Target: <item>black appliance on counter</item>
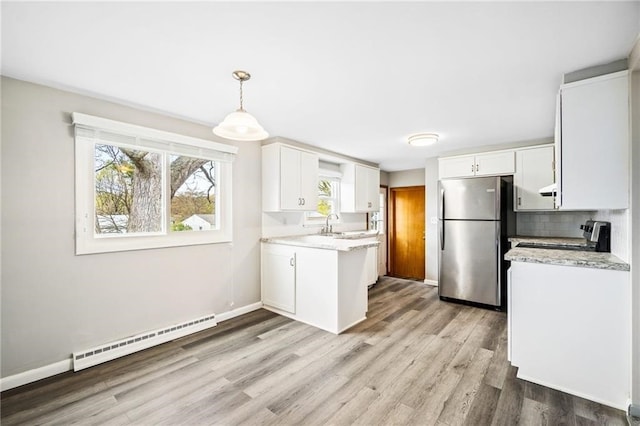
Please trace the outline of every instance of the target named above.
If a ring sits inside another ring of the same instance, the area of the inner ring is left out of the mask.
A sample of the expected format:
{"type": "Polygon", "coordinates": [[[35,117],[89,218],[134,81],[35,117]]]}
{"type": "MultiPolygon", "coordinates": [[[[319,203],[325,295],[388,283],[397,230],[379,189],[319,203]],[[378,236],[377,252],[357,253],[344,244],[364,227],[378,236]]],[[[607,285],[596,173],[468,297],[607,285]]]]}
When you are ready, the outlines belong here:
{"type": "Polygon", "coordinates": [[[587,240],[588,250],[598,252],[610,252],[611,222],[587,220],[584,225],[579,226],[583,231],[583,237],[587,240]]]}

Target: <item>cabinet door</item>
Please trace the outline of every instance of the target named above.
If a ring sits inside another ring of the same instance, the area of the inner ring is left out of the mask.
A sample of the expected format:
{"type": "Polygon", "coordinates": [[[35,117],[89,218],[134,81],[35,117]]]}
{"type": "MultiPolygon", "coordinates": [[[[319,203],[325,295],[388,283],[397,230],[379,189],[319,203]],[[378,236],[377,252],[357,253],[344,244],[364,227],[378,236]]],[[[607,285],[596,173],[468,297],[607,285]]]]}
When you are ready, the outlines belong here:
{"type": "Polygon", "coordinates": [[[475,160],[474,156],[464,156],[466,157],[443,158],[439,158],[439,178],[462,177],[473,176],[475,168],[475,160]]]}
{"type": "Polygon", "coordinates": [[[318,156],[308,152],[302,151],[287,147],[281,147],[280,160],[280,190],[281,210],[287,210],[312,211],[317,209],[318,192],[317,188],[318,182],[318,156]]]}
{"type": "Polygon", "coordinates": [[[283,210],[301,210],[302,206],[300,186],[301,180],[301,151],[286,147],[281,147],[280,156],[280,208],[283,210]]]}
{"type": "Polygon", "coordinates": [[[554,204],[553,197],[543,197],[538,192],[540,188],[550,185],[554,182],[554,172],[553,168],[554,152],[554,147],[551,145],[548,146],[530,149],[520,150],[516,152],[516,172],[514,176],[514,181],[516,194],[515,201],[515,211],[540,210],[554,210],[554,204]]]}
{"type": "Polygon", "coordinates": [[[308,152],[301,151],[300,154],[299,184],[300,190],[299,195],[301,199],[301,210],[314,211],[317,209],[318,199],[319,162],[318,156],[308,152]]]}
{"type": "Polygon", "coordinates": [[[475,156],[475,176],[514,174],[515,170],[514,151],[509,151],[507,152],[499,152],[495,153],[479,154],[475,156]]]}
{"type": "Polygon", "coordinates": [[[561,139],[560,143],[562,167],[561,172],[561,208],[570,210],[621,209],[628,208],[629,178],[629,130],[628,75],[626,71],[566,85],[561,89],[561,139]]]}
{"type": "Polygon", "coordinates": [[[517,262],[511,262],[511,310],[510,331],[511,363],[518,368],[518,377],[594,400],[607,401],[609,406],[627,406],[629,392],[630,342],[629,336],[632,313],[629,296],[630,286],[628,272],[589,268],[517,262]]]}
{"type": "Polygon", "coordinates": [[[367,248],[366,269],[367,267],[366,277],[366,281],[365,285],[368,287],[370,285],[375,284],[378,278],[378,247],[371,247],[367,248]]]}
{"type": "Polygon", "coordinates": [[[295,268],[296,256],[295,252],[291,247],[271,244],[263,244],[262,251],[262,301],[266,305],[292,313],[295,313],[295,268]]]}
{"type": "Polygon", "coordinates": [[[379,169],[373,168],[367,168],[368,171],[367,188],[368,193],[367,198],[368,199],[367,203],[367,211],[378,211],[380,208],[380,173],[379,169]]]}
{"type": "Polygon", "coordinates": [[[355,211],[362,212],[377,211],[379,208],[379,170],[377,169],[359,165],[355,165],[355,211]]]}

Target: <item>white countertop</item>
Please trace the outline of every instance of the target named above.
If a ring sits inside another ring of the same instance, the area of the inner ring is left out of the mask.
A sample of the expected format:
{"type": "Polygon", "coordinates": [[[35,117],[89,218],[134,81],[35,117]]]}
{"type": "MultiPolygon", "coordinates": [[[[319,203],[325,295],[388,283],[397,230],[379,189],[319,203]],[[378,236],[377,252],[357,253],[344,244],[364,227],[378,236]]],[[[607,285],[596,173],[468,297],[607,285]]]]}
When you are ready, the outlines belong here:
{"type": "Polygon", "coordinates": [[[547,264],[569,266],[574,266],[601,269],[627,271],[631,270],[629,264],[623,261],[616,256],[610,253],[576,250],[567,250],[548,248],[532,248],[518,247],[517,243],[533,243],[542,247],[546,245],[551,245],[573,247],[579,247],[586,246],[586,239],[568,238],[540,237],[511,237],[509,239],[515,246],[505,254],[504,259],[510,261],[547,264]]]}

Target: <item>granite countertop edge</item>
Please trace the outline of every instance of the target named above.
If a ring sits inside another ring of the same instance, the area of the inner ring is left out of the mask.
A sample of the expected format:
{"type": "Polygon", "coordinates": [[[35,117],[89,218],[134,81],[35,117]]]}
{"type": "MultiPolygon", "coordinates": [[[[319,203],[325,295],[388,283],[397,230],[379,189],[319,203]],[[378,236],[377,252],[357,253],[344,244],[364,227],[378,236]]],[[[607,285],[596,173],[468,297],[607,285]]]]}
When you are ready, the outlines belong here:
{"type": "MultiPolygon", "coordinates": [[[[524,248],[516,246],[506,253],[504,258],[509,261],[580,267],[622,271],[630,271],[630,265],[611,253],[594,252],[590,251],[550,249],[542,248],[524,248]]],[[[512,237],[508,239],[513,243],[526,242],[533,242],[538,243],[542,246],[547,244],[573,246],[581,246],[586,245],[585,239],[567,238],[521,237],[512,237]]]]}
{"type": "Polygon", "coordinates": [[[372,241],[371,237],[358,239],[352,238],[333,238],[327,237],[329,241],[326,243],[303,241],[300,239],[306,236],[288,236],[284,237],[275,237],[261,238],[262,243],[279,244],[303,247],[319,249],[342,251],[351,251],[375,247],[379,246],[379,241],[372,241]]]}

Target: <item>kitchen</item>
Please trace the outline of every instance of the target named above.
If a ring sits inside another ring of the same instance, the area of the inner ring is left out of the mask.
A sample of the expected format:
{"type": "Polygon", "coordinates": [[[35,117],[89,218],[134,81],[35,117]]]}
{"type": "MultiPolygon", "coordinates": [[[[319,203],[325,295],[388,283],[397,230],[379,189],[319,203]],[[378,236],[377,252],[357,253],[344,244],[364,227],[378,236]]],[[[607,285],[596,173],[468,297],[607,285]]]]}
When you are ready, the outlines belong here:
{"type": "MultiPolygon", "coordinates": [[[[78,112],[205,139],[212,139],[209,120],[220,120],[237,102],[237,84],[229,75],[235,68],[224,69],[214,78],[224,88],[216,101],[204,94],[203,104],[218,104],[221,112],[201,114],[198,126],[180,119],[190,114],[156,114],[171,108],[163,96],[191,104],[183,92],[170,84],[155,102],[133,97],[123,106],[113,100],[126,99],[125,93],[138,93],[137,88],[128,86],[135,72],[115,78],[122,91],[114,90],[99,102],[88,95],[106,92],[98,87],[86,88],[83,94],[74,93],[73,87],[81,87],[81,76],[66,84],[60,75],[70,71],[62,59],[49,76],[29,77],[29,72],[18,71],[28,56],[19,52],[38,52],[38,42],[30,46],[28,38],[11,38],[20,32],[10,22],[32,23],[46,34],[55,32],[43,16],[52,15],[74,27],[55,7],[3,5],[3,32],[13,30],[3,37],[3,295],[3,380],[24,374],[34,380],[68,370],[68,354],[140,332],[215,313],[221,328],[232,314],[254,307],[261,300],[259,238],[273,236],[263,230],[279,228],[286,235],[319,232],[302,226],[299,213],[261,213],[262,149],[258,144],[235,144],[239,151],[234,164],[233,244],[223,244],[81,256],[74,256],[74,193],[59,189],[74,187],[74,146],[69,113],[78,112]],[[39,173],[21,177],[20,186],[39,194],[38,199],[52,210],[42,218],[16,189],[20,165],[39,170],[46,158],[63,165],[57,173],[49,173],[45,183],[39,173]],[[123,275],[115,279],[95,273],[118,264],[123,275]],[[152,111],[141,111],[136,105],[149,105],[152,111]],[[43,140],[65,142],[43,144],[43,140]]],[[[386,161],[380,181],[389,183],[409,170],[422,169],[424,177],[402,185],[426,186],[426,280],[437,281],[437,205],[438,157],[475,154],[474,146],[456,146],[452,137],[448,141],[444,133],[433,157],[409,147],[404,139],[397,145],[379,147],[372,139],[370,151],[386,161]],[[411,160],[403,171],[394,165],[400,152],[411,160]]],[[[320,80],[302,75],[282,75],[278,88],[284,95],[288,86],[296,95],[279,103],[294,106],[279,117],[266,116],[270,97],[260,90],[276,77],[249,63],[252,79],[244,86],[246,106],[270,132],[305,142],[314,141],[298,129],[298,113],[307,114],[311,107],[305,92],[320,80]]],[[[544,101],[544,118],[538,120],[539,105],[515,115],[530,115],[528,122],[545,121],[544,132],[535,131],[517,119],[522,131],[482,139],[482,153],[552,143],[554,97],[560,85],[559,75],[552,78],[555,89],[544,101]],[[508,145],[515,141],[526,141],[518,146],[508,145]]],[[[634,266],[631,236],[636,210],[624,212],[603,208],[594,216],[577,213],[576,226],[590,218],[612,222],[612,253],[618,244],[625,245],[619,234],[627,235],[627,252],[620,256],[634,266]]],[[[374,100],[361,90],[359,79],[343,78],[345,85],[326,93],[345,111],[363,111],[351,102],[374,100]]],[[[383,104],[394,105],[393,110],[406,112],[418,106],[405,106],[404,100],[393,96],[423,82],[410,78],[407,86],[399,74],[391,73],[386,78],[403,85],[391,91],[383,104]]],[[[371,157],[354,153],[348,140],[358,140],[358,132],[344,132],[344,136],[324,150],[381,165],[371,157]]],[[[344,231],[363,229],[364,213],[345,213],[333,230],[344,231]]],[[[53,46],[61,59],[70,45],[85,42],[63,33],[53,46]]],[[[528,213],[528,220],[517,221],[523,227],[552,222],[553,215],[528,213]]],[[[604,62],[582,57],[578,63],[565,64],[565,73],[604,62]]],[[[587,8],[591,20],[611,11],[599,4],[587,8]]],[[[473,109],[490,128],[501,128],[476,105],[473,109]]],[[[324,60],[310,61],[328,76],[336,73],[324,60]]],[[[93,69],[76,55],[72,64],[82,70],[93,69]]],[[[630,53],[630,45],[617,48],[614,60],[630,53]]],[[[130,23],[143,6],[135,6],[128,17],[117,17],[130,23]]],[[[469,91],[472,82],[459,80],[461,92],[469,91]]],[[[363,59],[358,63],[374,71],[376,63],[363,59]]],[[[562,5],[555,12],[565,14],[570,5],[562,5]]],[[[385,116],[400,119],[394,111],[385,110],[385,116]]],[[[381,119],[370,121],[358,116],[356,122],[385,122],[381,119]]],[[[438,107],[443,110],[451,109],[443,99],[438,107]]],[[[40,66],[25,64],[32,74],[40,66]]],[[[419,86],[415,92],[437,93],[419,86]]],[[[243,62],[238,59],[230,66],[240,68],[243,62]]],[[[517,120],[505,113],[501,121],[517,120]]],[[[78,4],[78,14],[89,6],[78,4]]],[[[504,5],[503,14],[516,6],[504,5]]],[[[320,11],[325,20],[333,14],[320,11]]],[[[532,5],[526,5],[527,12],[536,11],[532,5]]],[[[314,128],[318,137],[326,130],[314,128]]],[[[620,14],[609,18],[620,23],[620,14]]],[[[406,132],[420,131],[410,125],[406,132]]],[[[437,117],[438,112],[429,111],[427,115],[437,117]]],[[[78,50],[91,52],[90,45],[78,50]]],[[[629,5],[632,18],[637,11],[629,5]]],[[[384,47],[379,37],[371,38],[384,47]]],[[[388,141],[398,136],[385,135],[388,141]]],[[[159,9],[171,10],[170,4],[159,9]]]]}

